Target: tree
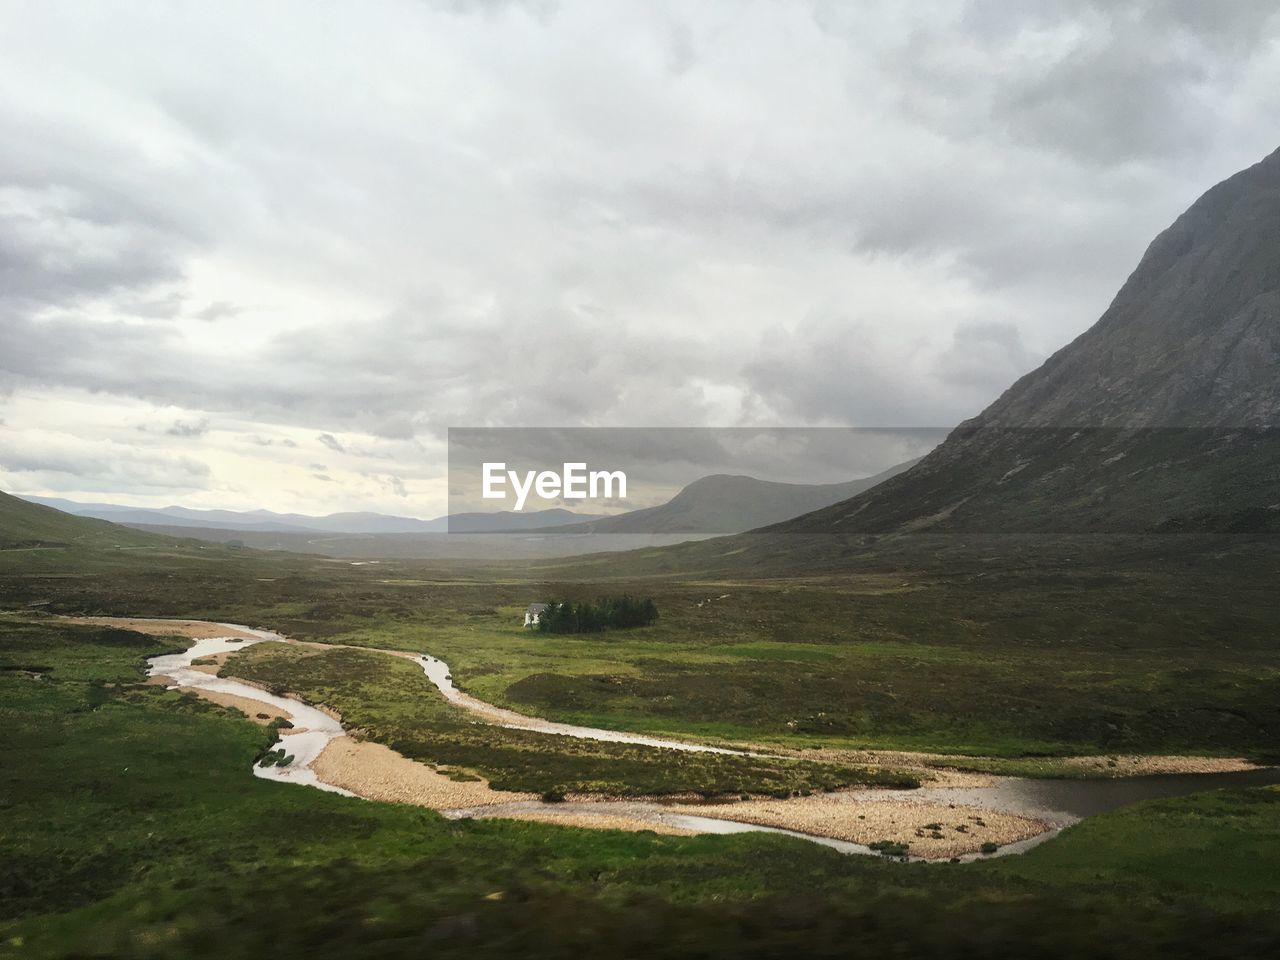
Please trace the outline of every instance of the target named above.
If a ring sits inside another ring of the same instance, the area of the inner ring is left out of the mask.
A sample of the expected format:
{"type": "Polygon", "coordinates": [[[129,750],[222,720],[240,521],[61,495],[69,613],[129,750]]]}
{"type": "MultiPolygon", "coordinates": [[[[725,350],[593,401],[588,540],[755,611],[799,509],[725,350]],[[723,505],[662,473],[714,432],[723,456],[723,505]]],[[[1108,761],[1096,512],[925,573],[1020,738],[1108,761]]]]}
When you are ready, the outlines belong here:
{"type": "Polygon", "coordinates": [[[586,600],[574,602],[563,600],[550,602],[539,617],[538,628],[540,632],[555,633],[571,633],[600,632],[608,629],[637,627],[650,625],[658,620],[658,607],[652,598],[639,599],[628,595],[601,598],[595,601],[586,600]]]}

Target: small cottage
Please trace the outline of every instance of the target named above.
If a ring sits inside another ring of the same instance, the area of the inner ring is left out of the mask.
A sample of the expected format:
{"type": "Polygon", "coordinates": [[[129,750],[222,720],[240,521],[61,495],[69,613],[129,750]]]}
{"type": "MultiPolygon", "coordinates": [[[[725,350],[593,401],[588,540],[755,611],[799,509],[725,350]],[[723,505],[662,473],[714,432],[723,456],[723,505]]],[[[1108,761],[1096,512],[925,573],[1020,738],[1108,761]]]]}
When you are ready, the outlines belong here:
{"type": "Polygon", "coordinates": [[[542,613],[548,608],[548,604],[544,603],[532,603],[527,608],[525,612],[524,623],[524,627],[536,626],[542,613]]]}

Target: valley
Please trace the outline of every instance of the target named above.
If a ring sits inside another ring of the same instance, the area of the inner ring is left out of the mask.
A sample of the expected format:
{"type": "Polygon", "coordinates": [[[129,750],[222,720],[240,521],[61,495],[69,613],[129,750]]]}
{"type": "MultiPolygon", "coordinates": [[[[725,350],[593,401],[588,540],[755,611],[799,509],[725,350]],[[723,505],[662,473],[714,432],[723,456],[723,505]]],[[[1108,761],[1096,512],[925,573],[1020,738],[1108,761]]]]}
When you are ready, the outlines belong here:
{"type": "MultiPolygon", "coordinates": [[[[325,957],[848,956],[851,945],[874,956],[1272,957],[1280,940],[1280,618],[1277,461],[1280,150],[1208,191],[1153,242],[1102,318],[912,466],[842,495],[717,477],[658,508],[659,527],[678,534],[681,496],[714,518],[734,489],[769,525],[720,537],[604,554],[346,558],[160,535],[0,495],[0,814],[0,954],[26,958],[325,957]],[[529,628],[526,616],[575,604],[571,634],[529,628]],[[810,512],[774,519],[775,504],[802,501],[810,512]],[[586,608],[644,613],[644,617],[583,618],[586,608]]],[[[164,436],[198,437],[204,427],[176,423],[164,436]]],[[[346,456],[346,445],[326,432],[315,443],[346,456]]]]}
{"type": "MultiPolygon", "coordinates": [[[[834,668],[816,616],[795,631],[770,617],[826,594],[836,608],[858,597],[868,613],[904,591],[899,580],[866,574],[845,596],[830,583],[713,582],[670,585],[659,593],[663,619],[637,634],[550,638],[522,630],[514,616],[525,598],[553,588],[507,571],[453,571],[421,566],[376,570],[284,555],[215,554],[162,542],[128,551],[130,575],[118,568],[117,548],[59,551],[62,560],[40,573],[26,550],[2,552],[4,722],[19,753],[6,778],[9,903],[23,911],[57,909],[61,919],[10,921],[3,934],[30,956],[53,955],[102,937],[118,955],[158,955],[151,942],[189,945],[208,935],[252,950],[254,925],[243,922],[266,901],[286,908],[301,864],[324,865],[325,885],[306,888],[335,905],[349,883],[380,892],[392,930],[410,915],[473,916],[528,931],[528,914],[488,904],[523,903],[542,912],[567,902],[603,923],[623,902],[581,889],[581,876],[605,877],[621,897],[659,883],[686,905],[662,924],[705,923],[710,902],[754,903],[753,910],[788,910],[786,897],[821,876],[825,904],[875,888],[875,906],[844,908],[888,917],[944,882],[929,871],[965,870],[965,902],[996,919],[969,930],[950,912],[954,942],[984,943],[1012,911],[1066,937],[1061,916],[1084,916],[1112,937],[1210,923],[1212,898],[1233,890],[1231,912],[1248,911],[1254,933],[1273,889],[1270,872],[1249,866],[1278,842],[1265,788],[1165,799],[1088,818],[1032,851],[965,864],[888,863],[777,834],[691,835],[667,800],[658,820],[627,806],[656,795],[750,789],[765,812],[809,799],[772,799],[776,789],[835,798],[871,770],[905,772],[925,785],[965,782],[949,770],[1033,766],[1052,776],[1111,776],[1131,770],[1175,770],[1189,761],[1136,761],[1082,739],[1038,758],[1039,737],[991,736],[1005,755],[908,754],[923,743],[948,745],[923,734],[860,739],[787,726],[790,701],[770,702],[771,683],[783,669],[818,682],[834,668]],[[142,682],[146,656],[184,649],[191,641],[60,619],[66,615],[119,616],[188,616],[271,626],[308,645],[254,644],[231,655],[219,669],[333,707],[370,748],[393,749],[474,806],[477,788],[500,788],[519,805],[562,786],[569,802],[505,811],[502,819],[449,820],[387,787],[381,804],[272,783],[250,774],[274,736],[232,711],[142,682]],[[522,713],[725,746],[743,742],[790,760],[666,761],[635,745],[611,745],[478,725],[456,715],[416,663],[382,648],[442,655],[462,689],[522,713]],[[527,678],[554,672],[599,687],[598,677],[639,676],[655,657],[683,670],[733,677],[742,703],[733,722],[672,721],[668,696],[529,701],[527,678]],[[115,832],[108,848],[86,833],[77,796],[92,797],[98,817],[121,804],[142,812],[135,839],[115,832]],[[216,916],[196,905],[214,889],[191,879],[191,858],[225,864],[216,916]],[[1120,870],[1107,906],[1069,878],[1120,870]],[[602,789],[620,798],[607,816],[579,804],[602,789]],[[395,878],[426,857],[435,881],[410,884],[395,878]],[[1146,883],[1167,891],[1175,873],[1184,893],[1154,908],[1146,883]],[[100,785],[91,793],[52,789],[51,778],[100,785]],[[20,799],[37,794],[59,798],[26,816],[20,799]],[[996,907],[1011,884],[1022,892],[1019,908],[996,907]],[[788,608],[769,604],[770,591],[789,598],[788,608]],[[506,673],[492,670],[500,648],[506,673]],[[104,778],[108,766],[131,774],[104,778]]],[[[895,670],[885,682],[900,683],[976,640],[957,636],[890,642],[881,609],[862,618],[868,646],[849,666],[895,670]]],[[[1093,644],[1090,676],[1060,678],[1087,690],[1109,662],[1117,677],[1145,658],[1150,672],[1177,639],[1169,618],[1144,656],[1104,638],[1093,644]]],[[[1202,724],[1198,739],[1184,730],[1181,753],[1218,753],[1220,759],[1199,769],[1230,769],[1230,757],[1255,752],[1250,738],[1202,724]]],[[[903,826],[911,854],[937,843],[923,827],[942,815],[928,806],[892,826],[878,818],[856,841],[889,840],[903,826]]],[[[1257,670],[1257,647],[1245,630],[1216,653],[1216,671],[1257,670]]],[[[1017,638],[992,614],[973,650],[1015,650],[1017,638]]],[[[273,927],[273,936],[298,944],[318,928],[298,918],[273,927]]],[[[742,816],[750,806],[737,799],[723,808],[687,807],[694,816],[742,816]]],[[[1086,647],[1074,631],[1037,640],[1039,649],[1086,647]]],[[[972,816],[998,821],[981,809],[945,818],[950,836],[972,816]]],[[[339,924],[323,926],[337,945],[354,931],[339,924]]],[[[1237,596],[1248,597],[1242,564],[1230,581],[1237,596]]],[[[940,696],[915,706],[922,715],[945,706],[940,696]]],[[[478,942],[452,933],[441,942],[461,945],[478,942]]],[[[658,909],[631,898],[627,911],[658,909]]]]}

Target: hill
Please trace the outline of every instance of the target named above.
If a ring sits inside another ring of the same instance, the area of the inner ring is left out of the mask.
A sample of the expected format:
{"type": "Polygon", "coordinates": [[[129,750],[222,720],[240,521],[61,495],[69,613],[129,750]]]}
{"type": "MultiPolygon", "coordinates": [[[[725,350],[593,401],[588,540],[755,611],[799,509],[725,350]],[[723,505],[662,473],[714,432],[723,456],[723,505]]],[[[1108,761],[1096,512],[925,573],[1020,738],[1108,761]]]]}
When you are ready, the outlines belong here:
{"type": "Polygon", "coordinates": [[[59,547],[74,545],[111,546],[139,546],[164,544],[169,538],[131,529],[101,520],[74,516],[46,506],[31,503],[19,498],[0,492],[0,549],[59,547]]]}
{"type": "Polygon", "coordinates": [[[801,484],[766,481],[748,476],[713,475],[691,482],[666,504],[588,522],[557,528],[547,532],[612,534],[738,533],[789,519],[850,498],[908,469],[919,461],[911,460],[870,477],[834,484],[801,484]]]}
{"type": "Polygon", "coordinates": [[[1280,155],[1280,151],[1210,189],[1154,241],[1102,317],[1090,329],[1017,382],[983,413],[959,426],[946,441],[911,470],[859,496],[769,529],[785,533],[879,533],[928,530],[991,533],[1057,533],[1272,530],[1280,526],[1280,235],[1280,155]]]}

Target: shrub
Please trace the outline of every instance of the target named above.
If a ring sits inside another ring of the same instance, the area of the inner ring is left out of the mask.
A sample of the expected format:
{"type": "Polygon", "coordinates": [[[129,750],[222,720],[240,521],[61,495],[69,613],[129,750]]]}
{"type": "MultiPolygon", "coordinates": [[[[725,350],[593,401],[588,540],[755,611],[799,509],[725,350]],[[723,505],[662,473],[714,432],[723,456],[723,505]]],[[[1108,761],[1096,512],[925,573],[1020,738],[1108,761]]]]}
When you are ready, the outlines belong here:
{"type": "Polygon", "coordinates": [[[275,765],[281,767],[288,766],[294,759],[293,755],[286,755],[285,750],[281,748],[266,752],[258,761],[258,766],[264,768],[275,765]]]}
{"type": "Polygon", "coordinates": [[[539,616],[538,627],[539,632],[558,633],[574,633],[597,632],[613,628],[626,628],[652,625],[658,618],[658,610],[652,598],[636,598],[628,595],[606,597],[596,601],[552,601],[539,616]]]}
{"type": "Polygon", "coordinates": [[[990,854],[994,853],[999,849],[999,845],[996,842],[988,841],[982,844],[979,851],[984,854],[990,854]]]}
{"type": "Polygon", "coordinates": [[[907,855],[909,843],[885,839],[869,844],[869,848],[887,857],[903,857],[907,855]]]}

